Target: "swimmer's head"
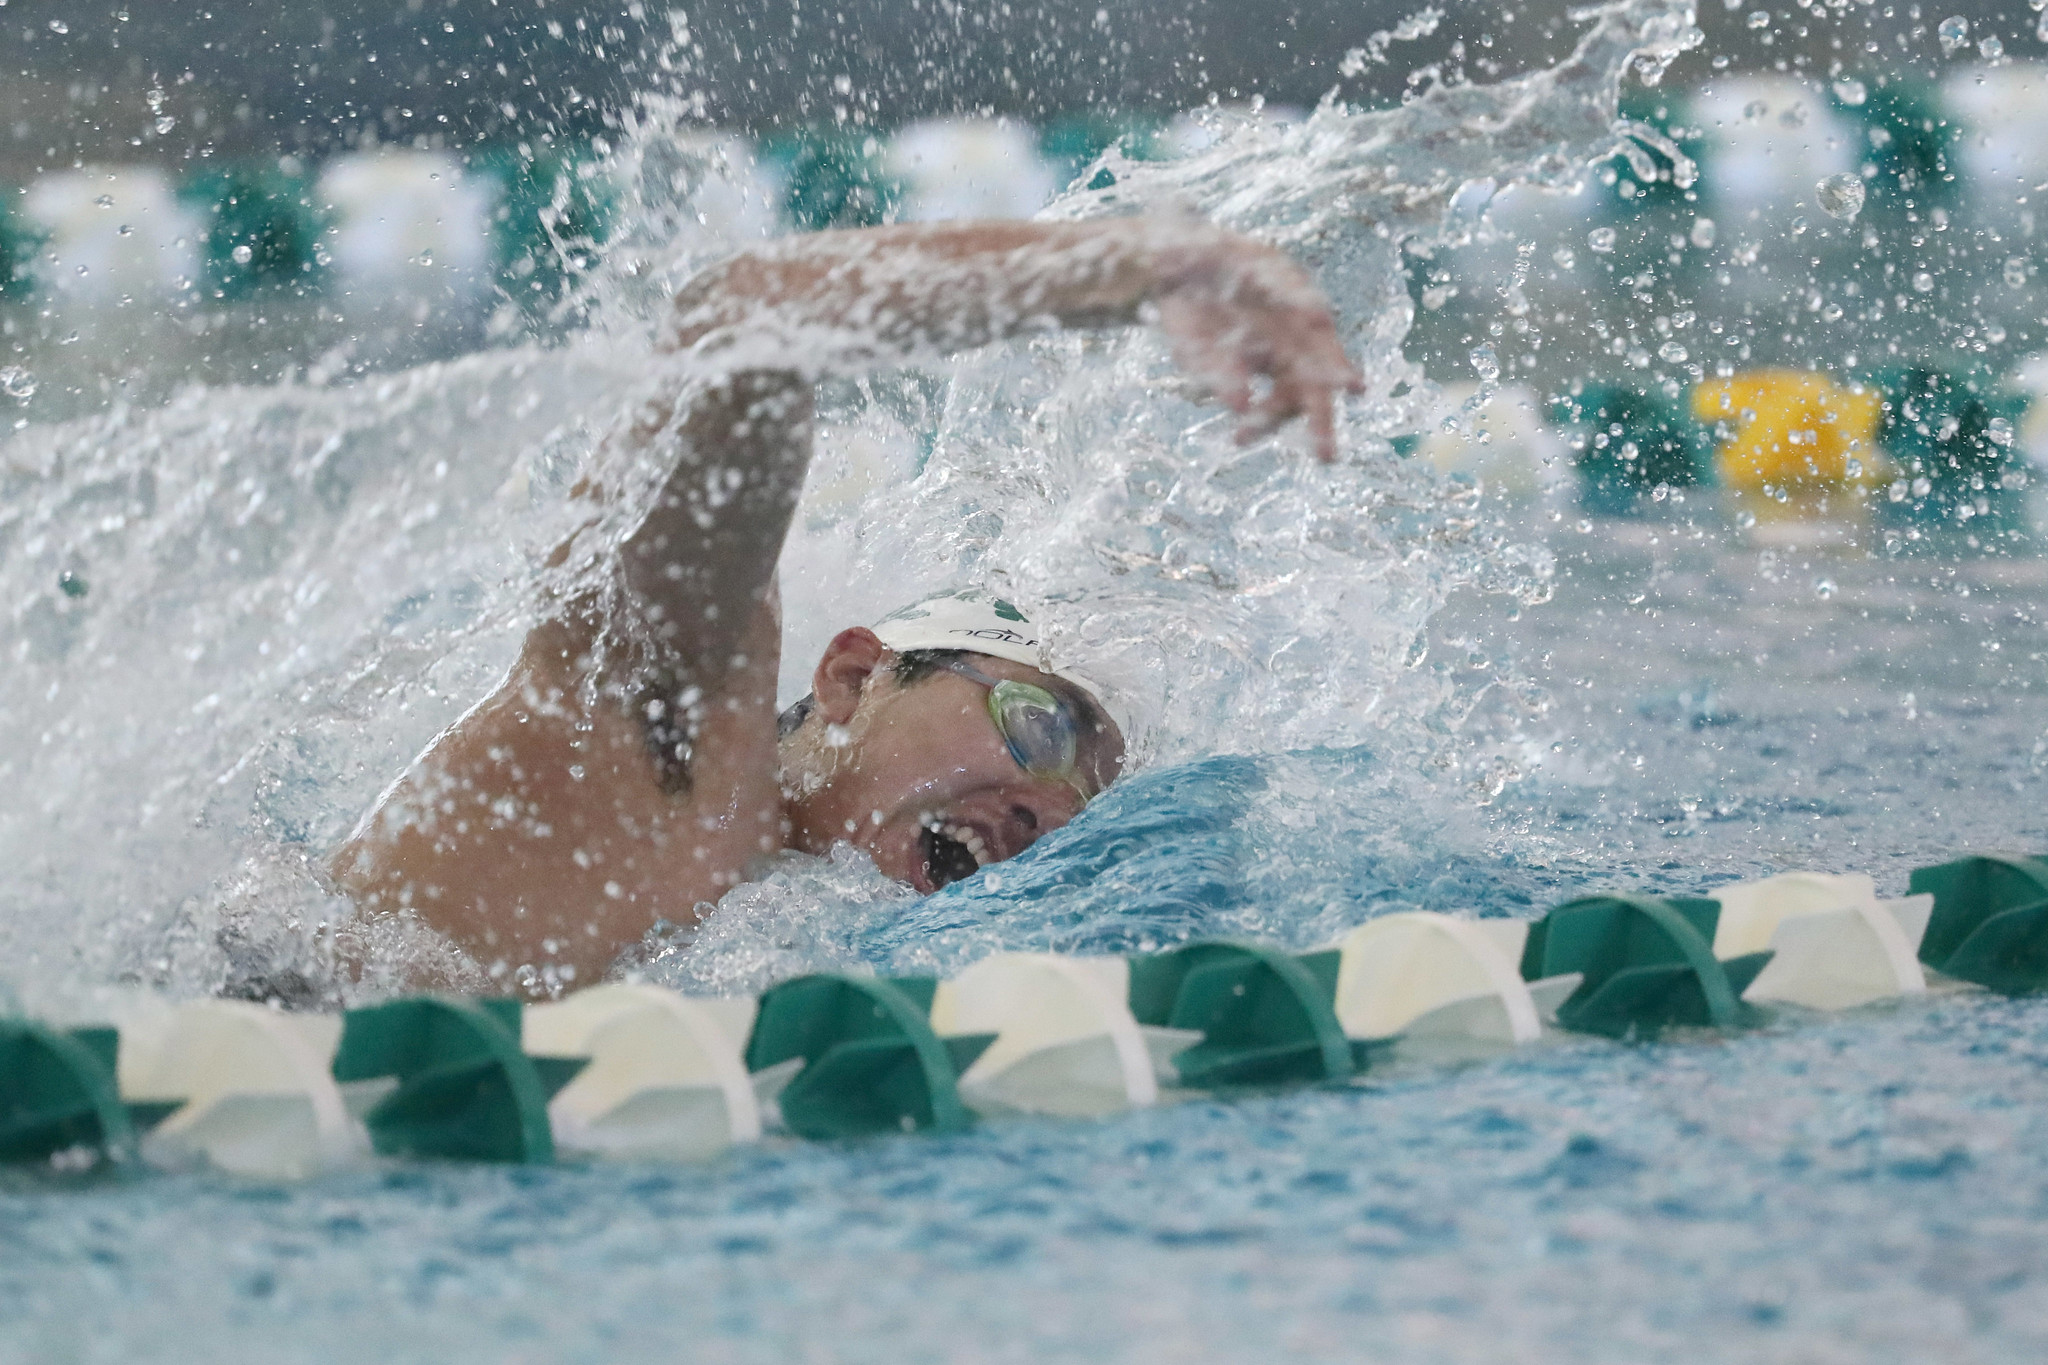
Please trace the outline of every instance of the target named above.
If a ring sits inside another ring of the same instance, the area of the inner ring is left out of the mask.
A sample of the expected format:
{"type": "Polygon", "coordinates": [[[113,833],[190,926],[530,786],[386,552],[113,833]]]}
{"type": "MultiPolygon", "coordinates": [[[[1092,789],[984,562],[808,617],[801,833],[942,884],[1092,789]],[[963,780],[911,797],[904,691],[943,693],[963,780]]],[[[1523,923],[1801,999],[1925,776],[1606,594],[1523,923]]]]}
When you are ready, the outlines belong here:
{"type": "Polygon", "coordinates": [[[868,628],[854,627],[834,636],[814,672],[812,695],[785,714],[782,761],[794,844],[816,853],[843,839],[867,851],[884,874],[929,892],[1012,856],[1069,820],[1116,775],[1124,759],[1124,739],[1091,683],[1045,658],[1037,634],[1020,611],[999,599],[964,593],[926,600],[868,628]]]}

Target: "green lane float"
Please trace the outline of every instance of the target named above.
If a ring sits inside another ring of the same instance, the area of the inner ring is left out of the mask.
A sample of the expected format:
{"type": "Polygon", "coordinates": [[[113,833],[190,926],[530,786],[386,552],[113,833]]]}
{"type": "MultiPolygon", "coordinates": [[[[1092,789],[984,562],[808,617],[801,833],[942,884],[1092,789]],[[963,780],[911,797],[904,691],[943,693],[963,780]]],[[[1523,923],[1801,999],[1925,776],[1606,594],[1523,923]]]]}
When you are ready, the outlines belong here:
{"type": "Polygon", "coordinates": [[[25,1020],[0,1018],[0,1162],[43,1161],[65,1151],[82,1148],[98,1151],[119,1162],[136,1155],[137,1133],[163,1117],[170,1105],[123,1103],[115,1078],[120,1037],[115,1029],[98,1027],[59,1031],[25,1020]]]}
{"type": "Polygon", "coordinates": [[[520,1003],[514,1000],[463,1000],[426,997],[406,999],[347,1013],[331,1070],[340,1083],[394,1079],[396,1083],[363,1117],[373,1145],[379,1154],[546,1164],[554,1159],[554,1146],[547,1110],[548,1100],[583,1068],[583,1058],[527,1057],[520,1045],[520,1003]]]}
{"type": "Polygon", "coordinates": [[[1132,1014],[1140,1023],[1200,1032],[1202,1040],[1173,1056],[1171,1063],[1182,1085],[1198,1088],[1272,1085],[1346,1079],[1359,1067],[1354,1049],[1332,1009],[1340,954],[1331,951],[1298,958],[1267,946],[1217,942],[1199,943],[1131,962],[1129,1000],[1132,1014]]]}
{"type": "Polygon", "coordinates": [[[894,220],[906,186],[887,166],[881,138],[869,130],[835,128],[806,130],[770,140],[759,149],[762,161],[778,172],[783,186],[782,210],[785,220],[804,231],[875,226],[894,220]]]}
{"type": "Polygon", "coordinates": [[[1920,960],[1944,974],[2007,994],[2025,994],[2048,989],[2048,858],[2013,855],[1980,855],[1914,871],[1909,884],[1911,891],[1933,896],[1932,913],[1919,946],[1920,960]]]}
{"type": "Polygon", "coordinates": [[[1978,548],[2016,548],[2028,532],[2016,436],[2028,408],[2028,395],[1994,376],[1921,367],[1902,367],[1880,372],[1874,381],[1885,397],[1878,441],[1893,475],[1879,510],[1885,520],[1918,528],[1939,527],[1975,538],[1978,548]]]}
{"type": "Polygon", "coordinates": [[[775,1132],[833,1141],[904,1132],[953,1132],[1001,1115],[1101,1116],[1197,1096],[1301,1084],[1341,1084],[1380,1067],[1465,1062],[1579,1033],[1648,1041],[1680,1029],[1742,1030],[1777,1009],[1840,1010],[1941,990],[2048,991],[2048,857],[1980,854],[1914,872],[1907,897],[1880,900],[1870,876],[1799,871],[1717,888],[1710,897],[1593,894],[1531,921],[1414,911],[1378,916],[1307,955],[1259,944],[1206,940],[1134,959],[999,952],[948,978],[812,974],[778,984],[757,998],[701,999],[645,984],[608,983],[544,1004],[413,996],[332,1016],[290,1014],[238,1001],[133,999],[118,1027],[61,1031],[24,1019],[0,1019],[0,1161],[31,1164],[92,1158],[176,1167],[200,1164],[259,1179],[299,1179],[380,1156],[504,1162],[701,1160],[775,1132]]]}
{"type": "Polygon", "coordinates": [[[1706,898],[1603,895],[1583,898],[1554,909],[1531,930],[1523,954],[1522,975],[1532,981],[1569,973],[1580,974],[1582,983],[1558,1009],[1558,1023],[1570,1030],[1616,1036],[1651,1036],[1670,1026],[1741,1028],[1754,1024],[1760,1016],[1739,997],[1770,959],[1768,950],[1724,961],[1715,957],[1712,945],[1720,903],[1706,898]]]}
{"type": "Polygon", "coordinates": [[[957,1091],[957,1076],[994,1038],[986,1034],[939,1039],[927,1017],[938,983],[932,978],[885,979],[818,974],[782,983],[763,994],[746,1053],[748,1071],[758,1073],[780,1067],[791,1073],[774,1097],[784,1125],[801,1136],[828,1139],[895,1131],[957,1131],[972,1120],[957,1091]]]}
{"type": "Polygon", "coordinates": [[[541,309],[561,297],[573,276],[596,265],[596,253],[607,242],[618,213],[617,188],[605,177],[600,159],[586,148],[520,142],[516,147],[484,150],[469,157],[470,172],[496,187],[496,202],[489,216],[498,284],[513,301],[528,311],[541,309]]]}
{"type": "Polygon", "coordinates": [[[0,193],[0,301],[22,300],[34,291],[33,264],[45,236],[27,222],[11,201],[12,194],[0,193]]]}
{"type": "Polygon", "coordinates": [[[309,176],[284,165],[259,164],[208,171],[184,183],[178,197],[202,216],[202,265],[206,295],[217,300],[236,300],[270,288],[305,290],[319,283],[326,264],[318,242],[327,225],[309,176]]]}
{"type": "Polygon", "coordinates": [[[1557,397],[1552,406],[1552,421],[1566,431],[1580,478],[1581,506],[1598,515],[1623,516],[1641,512],[1659,489],[1686,488],[1710,480],[1711,442],[1707,432],[1681,403],[1651,385],[1615,382],[1575,384],[1571,393],[1557,397]]]}

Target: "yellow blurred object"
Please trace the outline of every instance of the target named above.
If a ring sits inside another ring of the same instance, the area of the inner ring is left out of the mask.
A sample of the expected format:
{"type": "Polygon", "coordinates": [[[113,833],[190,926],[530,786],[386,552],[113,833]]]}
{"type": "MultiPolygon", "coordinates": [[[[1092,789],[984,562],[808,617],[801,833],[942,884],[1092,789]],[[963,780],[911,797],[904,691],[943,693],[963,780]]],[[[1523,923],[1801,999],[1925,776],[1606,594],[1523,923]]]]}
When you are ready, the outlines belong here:
{"type": "Polygon", "coordinates": [[[1882,396],[1873,388],[1838,383],[1819,373],[1767,368],[1699,384],[1692,395],[1693,415],[1703,423],[1717,424],[1717,471],[1720,482],[1763,515],[1806,517],[1859,512],[1862,501],[1830,498],[1836,492],[1860,491],[1883,476],[1874,440],[1882,417],[1882,396]]]}

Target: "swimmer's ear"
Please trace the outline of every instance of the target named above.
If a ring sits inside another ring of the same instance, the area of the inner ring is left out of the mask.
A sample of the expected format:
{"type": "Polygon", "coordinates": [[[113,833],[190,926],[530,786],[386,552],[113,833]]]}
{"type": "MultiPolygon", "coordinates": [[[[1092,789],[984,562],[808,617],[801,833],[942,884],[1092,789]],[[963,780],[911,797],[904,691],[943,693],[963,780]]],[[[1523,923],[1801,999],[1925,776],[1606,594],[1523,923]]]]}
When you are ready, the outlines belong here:
{"type": "Polygon", "coordinates": [[[813,688],[817,712],[828,724],[845,725],[853,718],[865,686],[892,653],[872,631],[864,627],[852,627],[840,632],[829,643],[814,673],[813,688]]]}

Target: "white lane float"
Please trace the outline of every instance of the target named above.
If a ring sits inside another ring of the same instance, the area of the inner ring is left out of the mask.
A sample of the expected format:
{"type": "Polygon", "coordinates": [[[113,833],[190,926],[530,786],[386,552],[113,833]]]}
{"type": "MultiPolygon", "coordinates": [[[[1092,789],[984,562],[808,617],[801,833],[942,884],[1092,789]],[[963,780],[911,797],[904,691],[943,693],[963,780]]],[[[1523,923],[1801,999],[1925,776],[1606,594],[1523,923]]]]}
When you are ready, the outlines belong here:
{"type": "Polygon", "coordinates": [[[1130,963],[1115,957],[1086,958],[1014,952],[984,959],[937,987],[929,1018],[940,1037],[995,1033],[995,1039],[959,1077],[958,1090],[963,1103],[981,1115],[1025,1113],[1083,1117],[1152,1105],[1162,1098],[1161,1078],[1174,1079],[1170,1056],[1202,1040],[1196,1031],[1138,1024],[1128,1005],[1130,963]]]}
{"type": "Polygon", "coordinates": [[[333,221],[327,240],[334,267],[345,289],[365,289],[377,297],[387,293],[418,296],[430,282],[464,294],[480,290],[487,282],[492,250],[490,224],[493,194],[488,184],[467,175],[458,159],[448,153],[387,149],[340,156],[323,168],[315,197],[333,221]]]}
{"type": "Polygon", "coordinates": [[[293,1014],[248,1002],[210,999],[187,1002],[156,1019],[122,1029],[118,1071],[121,1098],[131,1104],[176,1103],[182,1105],[144,1138],[144,1157],[178,1166],[201,1161],[233,1174],[270,1179],[300,1179],[353,1163],[369,1155],[369,1141],[329,1070],[344,1023],[339,1015],[293,1014]]]}
{"type": "Polygon", "coordinates": [[[887,169],[907,186],[900,216],[913,221],[983,218],[1030,218],[1060,189],[1058,176],[1039,152],[1033,128],[1008,119],[946,118],[914,122],[901,129],[889,143],[884,158],[887,169]]]}
{"type": "Polygon", "coordinates": [[[2003,222],[2020,222],[2034,185],[2048,178],[2048,142],[2040,133],[2048,124],[2048,67],[2038,63],[2015,63],[1996,66],[1972,66],[1959,69],[1943,83],[1941,104],[1965,130],[1954,152],[1969,190],[1972,210],[2003,222]]]}
{"type": "Polygon", "coordinates": [[[1691,97],[1686,120],[1703,130],[1706,140],[1701,173],[1711,212],[1738,232],[1748,230],[1749,212],[1789,212],[1795,202],[1812,203],[1815,183],[1828,176],[1858,171],[1865,148],[1859,128],[1832,106],[1827,91],[1818,85],[1787,76],[1745,75],[1713,79],[1691,97]]]}
{"type": "Polygon", "coordinates": [[[761,1111],[742,1057],[756,1008],[753,999],[696,999],[644,984],[603,984],[557,1002],[526,1007],[522,1017],[522,1046],[531,1053],[588,1058],[590,1062],[549,1102],[548,1113],[556,1147],[563,1153],[613,1159],[691,1161],[713,1157],[734,1144],[758,1140],[762,1130],[761,1111]]]}
{"type": "Polygon", "coordinates": [[[1879,900],[1871,876],[1794,871],[1759,880],[1716,888],[1712,895],[1722,904],[1713,942],[1715,957],[1726,960],[1769,949],[1774,955],[1743,993],[1745,1001],[1786,1003],[1824,1010],[1842,1009],[1926,991],[1926,975],[1917,955],[1935,899],[1926,893],[1895,900],[1879,900]]]}
{"type": "Polygon", "coordinates": [[[1530,924],[1516,919],[1478,919],[1433,912],[1406,912],[1384,915],[1355,928],[1341,940],[1334,1009],[1347,1036],[1360,1041],[1391,1043],[1402,1059],[1440,1062],[1475,1057],[1538,1041],[1555,1018],[1556,1007],[1581,983],[1578,973],[1525,983],[1519,968],[1530,924]]]}
{"type": "Polygon", "coordinates": [[[190,206],[180,202],[171,176],[155,167],[84,167],[41,177],[21,199],[23,216],[47,238],[35,264],[40,284],[58,294],[103,303],[130,296],[172,293],[190,287],[199,275],[203,219],[190,206]]]}

